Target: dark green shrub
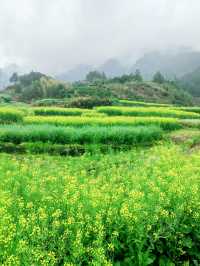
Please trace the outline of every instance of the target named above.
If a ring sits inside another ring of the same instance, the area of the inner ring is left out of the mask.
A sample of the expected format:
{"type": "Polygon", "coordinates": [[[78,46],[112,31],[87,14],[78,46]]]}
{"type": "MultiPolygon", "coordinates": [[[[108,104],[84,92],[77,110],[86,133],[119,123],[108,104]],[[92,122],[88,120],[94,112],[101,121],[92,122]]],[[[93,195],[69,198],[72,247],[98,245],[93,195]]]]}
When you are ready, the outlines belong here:
{"type": "Polygon", "coordinates": [[[23,143],[19,144],[13,143],[6,143],[1,142],[0,145],[0,152],[11,153],[25,153],[38,154],[47,153],[51,155],[71,156],[79,156],[84,154],[85,152],[85,147],[81,145],[77,144],[66,145],[62,145],[49,143],[38,142],[32,143],[23,143]]]}
{"type": "Polygon", "coordinates": [[[67,107],[71,107],[84,108],[90,109],[96,106],[110,106],[114,103],[113,102],[112,100],[108,98],[92,97],[78,97],[80,98],[75,98],[69,101],[66,105],[67,107]]]}
{"type": "Polygon", "coordinates": [[[25,147],[24,147],[21,145],[17,145],[14,143],[8,143],[4,142],[6,143],[1,142],[0,145],[0,152],[11,153],[25,153],[26,151],[25,147]]]}
{"type": "Polygon", "coordinates": [[[82,114],[84,110],[82,110],[78,108],[66,108],[50,107],[43,108],[45,107],[41,108],[34,108],[33,110],[36,115],[47,116],[78,116],[82,115],[82,114]]]}

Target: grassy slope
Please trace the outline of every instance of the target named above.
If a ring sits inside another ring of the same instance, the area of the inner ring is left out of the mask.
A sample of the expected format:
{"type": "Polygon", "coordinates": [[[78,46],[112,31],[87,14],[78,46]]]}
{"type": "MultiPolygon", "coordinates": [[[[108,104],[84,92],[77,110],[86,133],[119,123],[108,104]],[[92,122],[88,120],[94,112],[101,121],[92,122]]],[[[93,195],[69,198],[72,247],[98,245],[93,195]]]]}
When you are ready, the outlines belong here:
{"type": "Polygon", "coordinates": [[[122,99],[143,100],[141,101],[152,102],[164,103],[177,104],[188,105],[192,103],[192,97],[183,91],[179,89],[171,83],[159,84],[152,82],[137,82],[133,81],[131,82],[127,82],[123,84],[111,82],[100,83],[95,85],[96,84],[88,84],[78,85],[73,87],[70,92],[72,96],[76,95],[77,96],[85,96],[114,97],[122,99]]]}
{"type": "MultiPolygon", "coordinates": [[[[102,82],[86,83],[75,83],[71,85],[66,85],[65,95],[67,99],[78,97],[95,97],[106,98],[129,99],[142,101],[149,102],[174,104],[187,105],[191,105],[193,102],[193,98],[188,94],[180,89],[178,89],[175,85],[171,83],[159,84],[151,82],[143,82],[131,81],[123,83],[117,82],[110,80],[102,82]]],[[[6,93],[11,94],[14,99],[21,98],[20,94],[13,87],[7,89],[6,93]]],[[[22,89],[27,95],[26,87],[22,89]]],[[[27,91],[31,88],[27,87],[27,91]]],[[[39,97],[35,99],[40,99],[39,97]]]]}

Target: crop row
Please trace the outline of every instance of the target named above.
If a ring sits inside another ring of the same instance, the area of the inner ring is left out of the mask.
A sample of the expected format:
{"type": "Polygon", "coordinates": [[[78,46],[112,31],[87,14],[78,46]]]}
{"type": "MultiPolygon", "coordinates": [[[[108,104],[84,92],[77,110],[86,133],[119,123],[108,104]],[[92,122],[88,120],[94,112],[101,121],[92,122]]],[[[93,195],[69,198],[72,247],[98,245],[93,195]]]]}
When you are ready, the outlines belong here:
{"type": "Polygon", "coordinates": [[[131,100],[120,100],[118,101],[120,105],[125,106],[131,106],[146,107],[172,107],[172,105],[168,104],[151,103],[147,102],[135,101],[131,100]]]}
{"type": "Polygon", "coordinates": [[[161,139],[163,135],[163,130],[159,127],[153,126],[123,127],[83,127],[78,129],[70,127],[59,127],[47,125],[29,125],[25,126],[13,125],[6,126],[0,126],[0,142],[7,142],[19,144],[25,142],[48,142],[60,144],[104,144],[131,145],[148,144],[153,142],[153,141],[161,139]]]}
{"type": "Polygon", "coordinates": [[[176,107],[175,110],[179,110],[189,112],[196,113],[200,114],[200,107],[196,106],[192,107],[176,107]]]}
{"type": "Polygon", "coordinates": [[[196,112],[198,112],[198,108],[194,109],[193,108],[184,110],[167,108],[168,107],[99,107],[94,110],[90,110],[75,108],[59,108],[55,107],[49,108],[34,108],[26,109],[8,108],[2,107],[4,108],[0,108],[0,124],[7,123],[17,123],[22,122],[23,118],[30,115],[34,116],[64,116],[69,117],[67,116],[81,117],[81,116],[88,117],[92,117],[97,118],[109,116],[122,116],[145,117],[167,117],[171,118],[192,119],[196,119],[200,118],[200,114],[196,112]]]}
{"type": "Polygon", "coordinates": [[[114,107],[100,107],[96,108],[98,112],[104,113],[110,116],[121,116],[119,115],[128,116],[151,116],[166,117],[170,117],[186,119],[187,118],[196,119],[200,118],[200,115],[194,112],[189,112],[185,111],[162,107],[116,107],[112,106],[114,107]]]}
{"type": "Polygon", "coordinates": [[[80,116],[84,113],[85,113],[90,110],[85,109],[75,108],[68,108],[50,107],[41,107],[39,108],[32,108],[32,109],[35,114],[35,115],[50,116],[59,116],[57,115],[66,116],[80,116]]]}
{"type": "Polygon", "coordinates": [[[47,124],[61,126],[71,126],[75,127],[92,126],[139,126],[137,125],[144,126],[155,125],[160,127],[165,130],[173,130],[181,128],[181,126],[178,119],[172,118],[147,117],[125,117],[121,116],[117,117],[82,117],[73,117],[51,116],[44,116],[46,117],[40,116],[30,116],[24,118],[24,124],[47,124]]]}
{"type": "Polygon", "coordinates": [[[16,110],[18,109],[10,108],[0,108],[0,124],[7,123],[15,123],[22,122],[23,120],[23,112],[16,110]]]}
{"type": "MultiPolygon", "coordinates": [[[[87,116],[99,116],[100,114],[104,115],[115,116],[121,116],[119,115],[128,116],[145,116],[166,117],[183,118],[181,119],[190,118],[200,118],[200,115],[196,113],[200,110],[197,108],[189,108],[185,107],[179,108],[169,108],[168,106],[164,107],[161,105],[155,106],[149,104],[149,105],[134,107],[114,106],[110,107],[98,107],[94,110],[90,110],[77,108],[57,108],[59,107],[33,108],[32,110],[35,115],[46,116],[82,116],[80,115],[87,116]]],[[[126,101],[127,100],[121,100],[126,101]]]]}

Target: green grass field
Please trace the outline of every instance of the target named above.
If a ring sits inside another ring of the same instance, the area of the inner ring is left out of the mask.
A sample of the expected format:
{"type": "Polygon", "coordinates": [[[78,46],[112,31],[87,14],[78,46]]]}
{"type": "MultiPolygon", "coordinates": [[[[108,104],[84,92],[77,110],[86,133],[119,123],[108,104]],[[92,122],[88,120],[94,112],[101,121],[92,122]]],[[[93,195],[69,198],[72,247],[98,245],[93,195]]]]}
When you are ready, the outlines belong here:
{"type": "Polygon", "coordinates": [[[136,266],[159,265],[164,266],[185,265],[200,265],[200,130],[198,109],[181,107],[149,105],[142,107],[139,102],[137,107],[101,107],[90,110],[71,108],[41,108],[9,106],[0,107],[0,235],[0,265],[6,266],[37,265],[73,266],[78,265],[136,266]]]}

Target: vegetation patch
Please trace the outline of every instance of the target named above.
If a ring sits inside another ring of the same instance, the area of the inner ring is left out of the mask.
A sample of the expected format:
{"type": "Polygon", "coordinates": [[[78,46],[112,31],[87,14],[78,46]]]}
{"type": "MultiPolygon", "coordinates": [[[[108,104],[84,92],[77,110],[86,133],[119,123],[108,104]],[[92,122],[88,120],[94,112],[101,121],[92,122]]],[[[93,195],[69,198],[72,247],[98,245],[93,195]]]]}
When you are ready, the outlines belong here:
{"type": "Polygon", "coordinates": [[[175,132],[170,132],[170,139],[174,142],[178,144],[190,142],[197,136],[200,136],[200,131],[196,129],[180,129],[182,130],[173,131],[175,132]]]}
{"type": "Polygon", "coordinates": [[[189,112],[197,113],[200,114],[200,107],[196,106],[197,107],[176,107],[176,110],[181,110],[189,112]]]}
{"type": "Polygon", "coordinates": [[[118,101],[119,105],[126,106],[144,107],[172,107],[172,105],[168,104],[155,103],[143,102],[139,101],[127,100],[123,99],[125,100],[120,100],[118,101]]]}
{"type": "Polygon", "coordinates": [[[181,120],[180,122],[183,127],[196,128],[200,128],[200,119],[194,119],[196,120],[192,119],[183,119],[185,120],[181,120]]]}
{"type": "Polygon", "coordinates": [[[168,117],[172,117],[185,119],[189,118],[193,119],[197,119],[200,118],[200,115],[196,113],[188,112],[180,110],[175,110],[170,108],[156,107],[116,107],[112,106],[114,107],[98,107],[96,108],[98,112],[105,113],[110,116],[121,116],[119,115],[128,116],[149,116],[168,117]]]}
{"type": "Polygon", "coordinates": [[[0,122],[1,124],[18,123],[22,122],[23,118],[23,113],[17,110],[18,109],[10,108],[6,108],[2,107],[1,109],[0,107],[0,122]]]}
{"type": "Polygon", "coordinates": [[[1,217],[0,221],[1,235],[1,247],[0,252],[2,264],[9,265],[10,260],[15,265],[64,265],[185,265],[199,261],[200,193],[199,179],[200,173],[200,154],[196,153],[186,158],[178,146],[163,146],[153,147],[150,151],[134,151],[112,155],[84,156],[77,158],[52,157],[48,156],[20,156],[1,154],[0,166],[1,170],[0,180],[1,184],[0,193],[1,217]]]}
{"type": "Polygon", "coordinates": [[[20,126],[0,126],[0,142],[9,142],[18,144],[25,142],[48,142],[60,144],[110,144],[145,145],[161,139],[163,135],[163,132],[161,128],[156,126],[149,126],[127,127],[83,127],[78,129],[70,127],[58,127],[50,125],[20,126]]]}
{"type": "Polygon", "coordinates": [[[137,126],[141,125],[144,126],[155,125],[160,127],[165,130],[173,130],[182,128],[182,126],[178,119],[174,118],[149,117],[129,117],[125,116],[113,117],[88,117],[84,116],[80,117],[73,117],[51,116],[47,117],[41,116],[29,116],[24,118],[24,124],[35,124],[42,125],[46,124],[60,126],[71,126],[75,127],[96,126],[137,126]]]}
{"type": "Polygon", "coordinates": [[[64,108],[52,107],[47,107],[45,108],[33,108],[33,110],[36,115],[47,116],[60,116],[58,115],[65,116],[81,116],[83,112],[86,112],[86,110],[75,108],[64,108]]]}
{"type": "Polygon", "coordinates": [[[39,142],[29,143],[30,142],[24,143],[20,143],[20,144],[5,142],[1,142],[0,145],[0,152],[11,153],[18,153],[22,154],[26,153],[37,154],[47,153],[51,155],[72,156],[79,156],[84,154],[86,150],[85,151],[85,146],[76,144],[70,145],[63,145],[48,143],[39,142]]]}

